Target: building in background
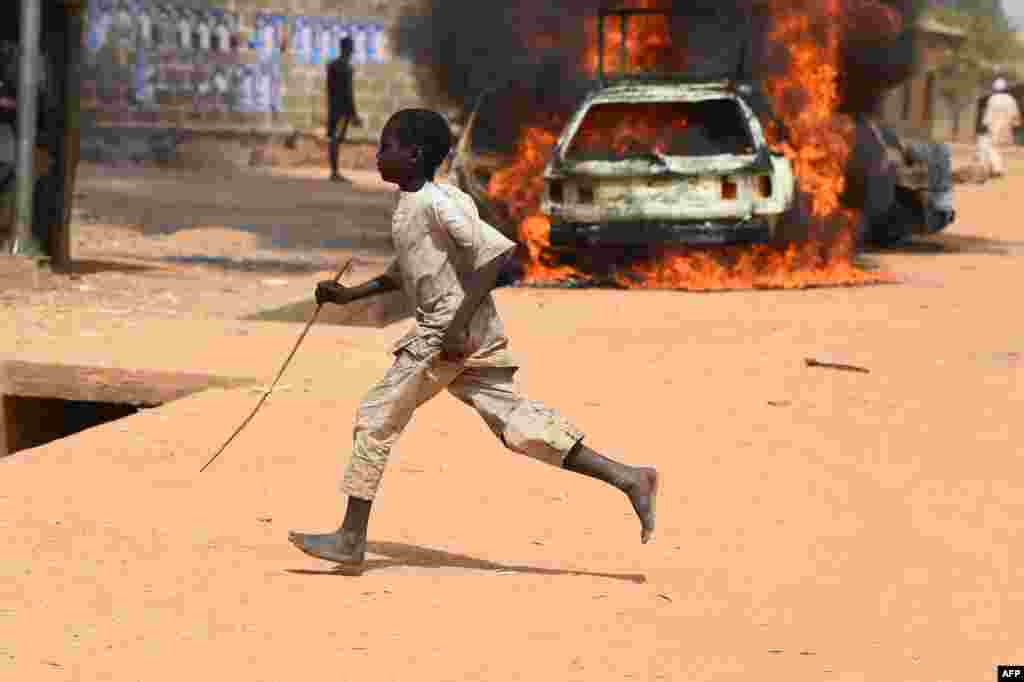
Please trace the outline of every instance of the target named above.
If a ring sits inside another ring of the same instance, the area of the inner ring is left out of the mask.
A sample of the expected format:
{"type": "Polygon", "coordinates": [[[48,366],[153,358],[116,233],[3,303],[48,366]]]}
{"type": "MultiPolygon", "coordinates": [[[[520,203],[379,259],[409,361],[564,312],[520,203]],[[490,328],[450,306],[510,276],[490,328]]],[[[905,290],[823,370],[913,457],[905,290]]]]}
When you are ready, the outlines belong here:
{"type": "MultiPolygon", "coordinates": [[[[889,93],[884,103],[882,114],[887,123],[907,134],[919,134],[946,142],[974,143],[977,126],[985,96],[990,92],[990,82],[979,83],[977,96],[959,109],[954,108],[948,99],[942,95],[940,65],[946,52],[955,49],[964,39],[964,34],[960,29],[942,24],[926,14],[917,23],[917,66],[913,76],[889,93]]],[[[1005,64],[1003,76],[1011,83],[1011,91],[1019,100],[1024,94],[1024,82],[1018,74],[1024,74],[1024,64],[1005,64]]],[[[1020,35],[1024,42],[1024,31],[1020,35]]]]}
{"type": "Polygon", "coordinates": [[[351,35],[356,47],[353,61],[357,69],[356,98],[366,124],[358,135],[375,141],[388,115],[398,108],[420,104],[411,65],[393,56],[388,48],[388,33],[403,7],[412,0],[88,0],[88,28],[84,41],[86,62],[83,71],[83,105],[97,128],[115,130],[186,130],[192,132],[278,133],[307,132],[323,134],[326,124],[325,65],[337,55],[340,38],[351,35]]]}
{"type": "Polygon", "coordinates": [[[956,111],[941,94],[939,67],[947,51],[954,50],[964,39],[964,33],[960,29],[939,23],[926,15],[917,21],[915,43],[917,51],[915,74],[890,92],[883,105],[882,115],[887,123],[908,134],[918,134],[941,140],[971,142],[975,134],[976,105],[974,103],[956,111]]]}

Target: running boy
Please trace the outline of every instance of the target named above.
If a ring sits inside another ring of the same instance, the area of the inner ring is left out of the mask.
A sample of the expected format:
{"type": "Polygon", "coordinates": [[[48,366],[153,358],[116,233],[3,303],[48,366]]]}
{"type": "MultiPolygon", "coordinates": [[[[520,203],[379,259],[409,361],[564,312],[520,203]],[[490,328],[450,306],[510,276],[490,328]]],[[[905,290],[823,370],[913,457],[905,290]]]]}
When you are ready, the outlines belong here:
{"type": "Polygon", "coordinates": [[[331,534],[290,533],[289,540],[305,554],[346,565],[361,566],[366,551],[368,518],[391,450],[416,408],[445,389],[475,410],[508,449],[608,483],[626,494],[641,522],[641,542],[646,543],[653,537],[658,476],[655,469],[624,465],[604,457],[583,444],[583,434],[555,411],[519,395],[513,380],[517,367],[508,350],[508,343],[491,294],[499,274],[514,252],[515,244],[481,219],[471,198],[453,186],[433,183],[435,172],[450,152],[452,140],[448,123],[438,112],[411,108],[394,114],[383,129],[377,163],[382,179],[401,188],[391,230],[397,256],[385,274],[355,287],[344,287],[329,281],[317,284],[316,302],[343,304],[380,293],[402,289],[415,305],[416,326],[394,346],[395,364],[361,402],[355,421],[352,456],[341,486],[349,501],[341,527],[331,534]]]}

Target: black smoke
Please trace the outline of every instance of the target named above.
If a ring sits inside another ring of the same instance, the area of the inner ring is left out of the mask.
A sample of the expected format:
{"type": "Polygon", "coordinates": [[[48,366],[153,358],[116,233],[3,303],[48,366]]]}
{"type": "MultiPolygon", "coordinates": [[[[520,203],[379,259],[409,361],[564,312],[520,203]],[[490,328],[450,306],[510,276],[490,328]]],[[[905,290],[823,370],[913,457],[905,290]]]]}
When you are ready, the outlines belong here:
{"type": "MultiPolygon", "coordinates": [[[[521,0],[512,3],[456,0],[424,0],[399,19],[395,40],[399,53],[420,66],[422,95],[435,103],[465,111],[473,107],[479,95],[486,90],[515,91],[520,102],[529,103],[530,112],[569,110],[594,84],[579,68],[588,40],[583,26],[608,4],[595,0],[521,0]]],[[[676,0],[662,5],[672,10],[672,40],[687,52],[687,70],[694,78],[730,77],[758,81],[785,67],[781,48],[768,38],[772,26],[769,6],[778,2],[730,0],[676,0]]],[[[898,84],[911,73],[914,62],[914,33],[911,29],[921,9],[922,0],[841,0],[851,21],[844,27],[840,83],[844,111],[851,113],[871,112],[888,89],[898,84]],[[870,18],[872,5],[885,5],[902,19],[903,29],[894,35],[881,30],[870,18]]],[[[821,9],[828,0],[793,0],[793,6],[812,14],[821,9]]]]}

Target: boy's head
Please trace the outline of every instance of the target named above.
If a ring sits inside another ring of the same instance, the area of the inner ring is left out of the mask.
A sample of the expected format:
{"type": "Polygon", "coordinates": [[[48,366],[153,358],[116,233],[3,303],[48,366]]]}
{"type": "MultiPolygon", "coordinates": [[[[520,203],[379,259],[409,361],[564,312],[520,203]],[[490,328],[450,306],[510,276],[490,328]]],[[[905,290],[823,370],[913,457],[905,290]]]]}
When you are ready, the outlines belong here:
{"type": "Polygon", "coordinates": [[[385,180],[416,175],[432,181],[437,170],[447,157],[452,147],[452,134],[447,120],[439,113],[425,109],[404,109],[392,115],[383,129],[378,157],[378,166],[385,180]]]}
{"type": "Polygon", "coordinates": [[[339,46],[341,55],[346,57],[350,57],[354,51],[354,41],[351,37],[347,36],[340,40],[339,46]]]}

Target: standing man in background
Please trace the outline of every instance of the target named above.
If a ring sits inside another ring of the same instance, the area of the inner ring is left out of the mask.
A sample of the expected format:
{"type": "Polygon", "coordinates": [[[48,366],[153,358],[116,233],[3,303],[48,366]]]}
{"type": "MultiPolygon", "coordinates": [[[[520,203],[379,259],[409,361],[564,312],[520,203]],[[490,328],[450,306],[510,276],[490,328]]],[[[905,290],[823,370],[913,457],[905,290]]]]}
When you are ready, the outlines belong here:
{"type": "Polygon", "coordinates": [[[354,49],[354,42],[351,37],[344,37],[340,42],[340,56],[327,65],[328,134],[329,142],[329,158],[331,170],[331,181],[340,182],[344,180],[338,173],[338,154],[339,144],[344,141],[349,124],[361,128],[363,122],[356,112],[353,88],[353,71],[351,60],[354,49]]]}
{"type": "Polygon", "coordinates": [[[1000,177],[1006,174],[999,147],[1013,144],[1013,128],[1021,124],[1021,112],[1015,99],[1007,90],[1007,82],[1002,77],[993,82],[993,93],[987,98],[983,110],[977,144],[978,160],[988,177],[1000,177]]]}

